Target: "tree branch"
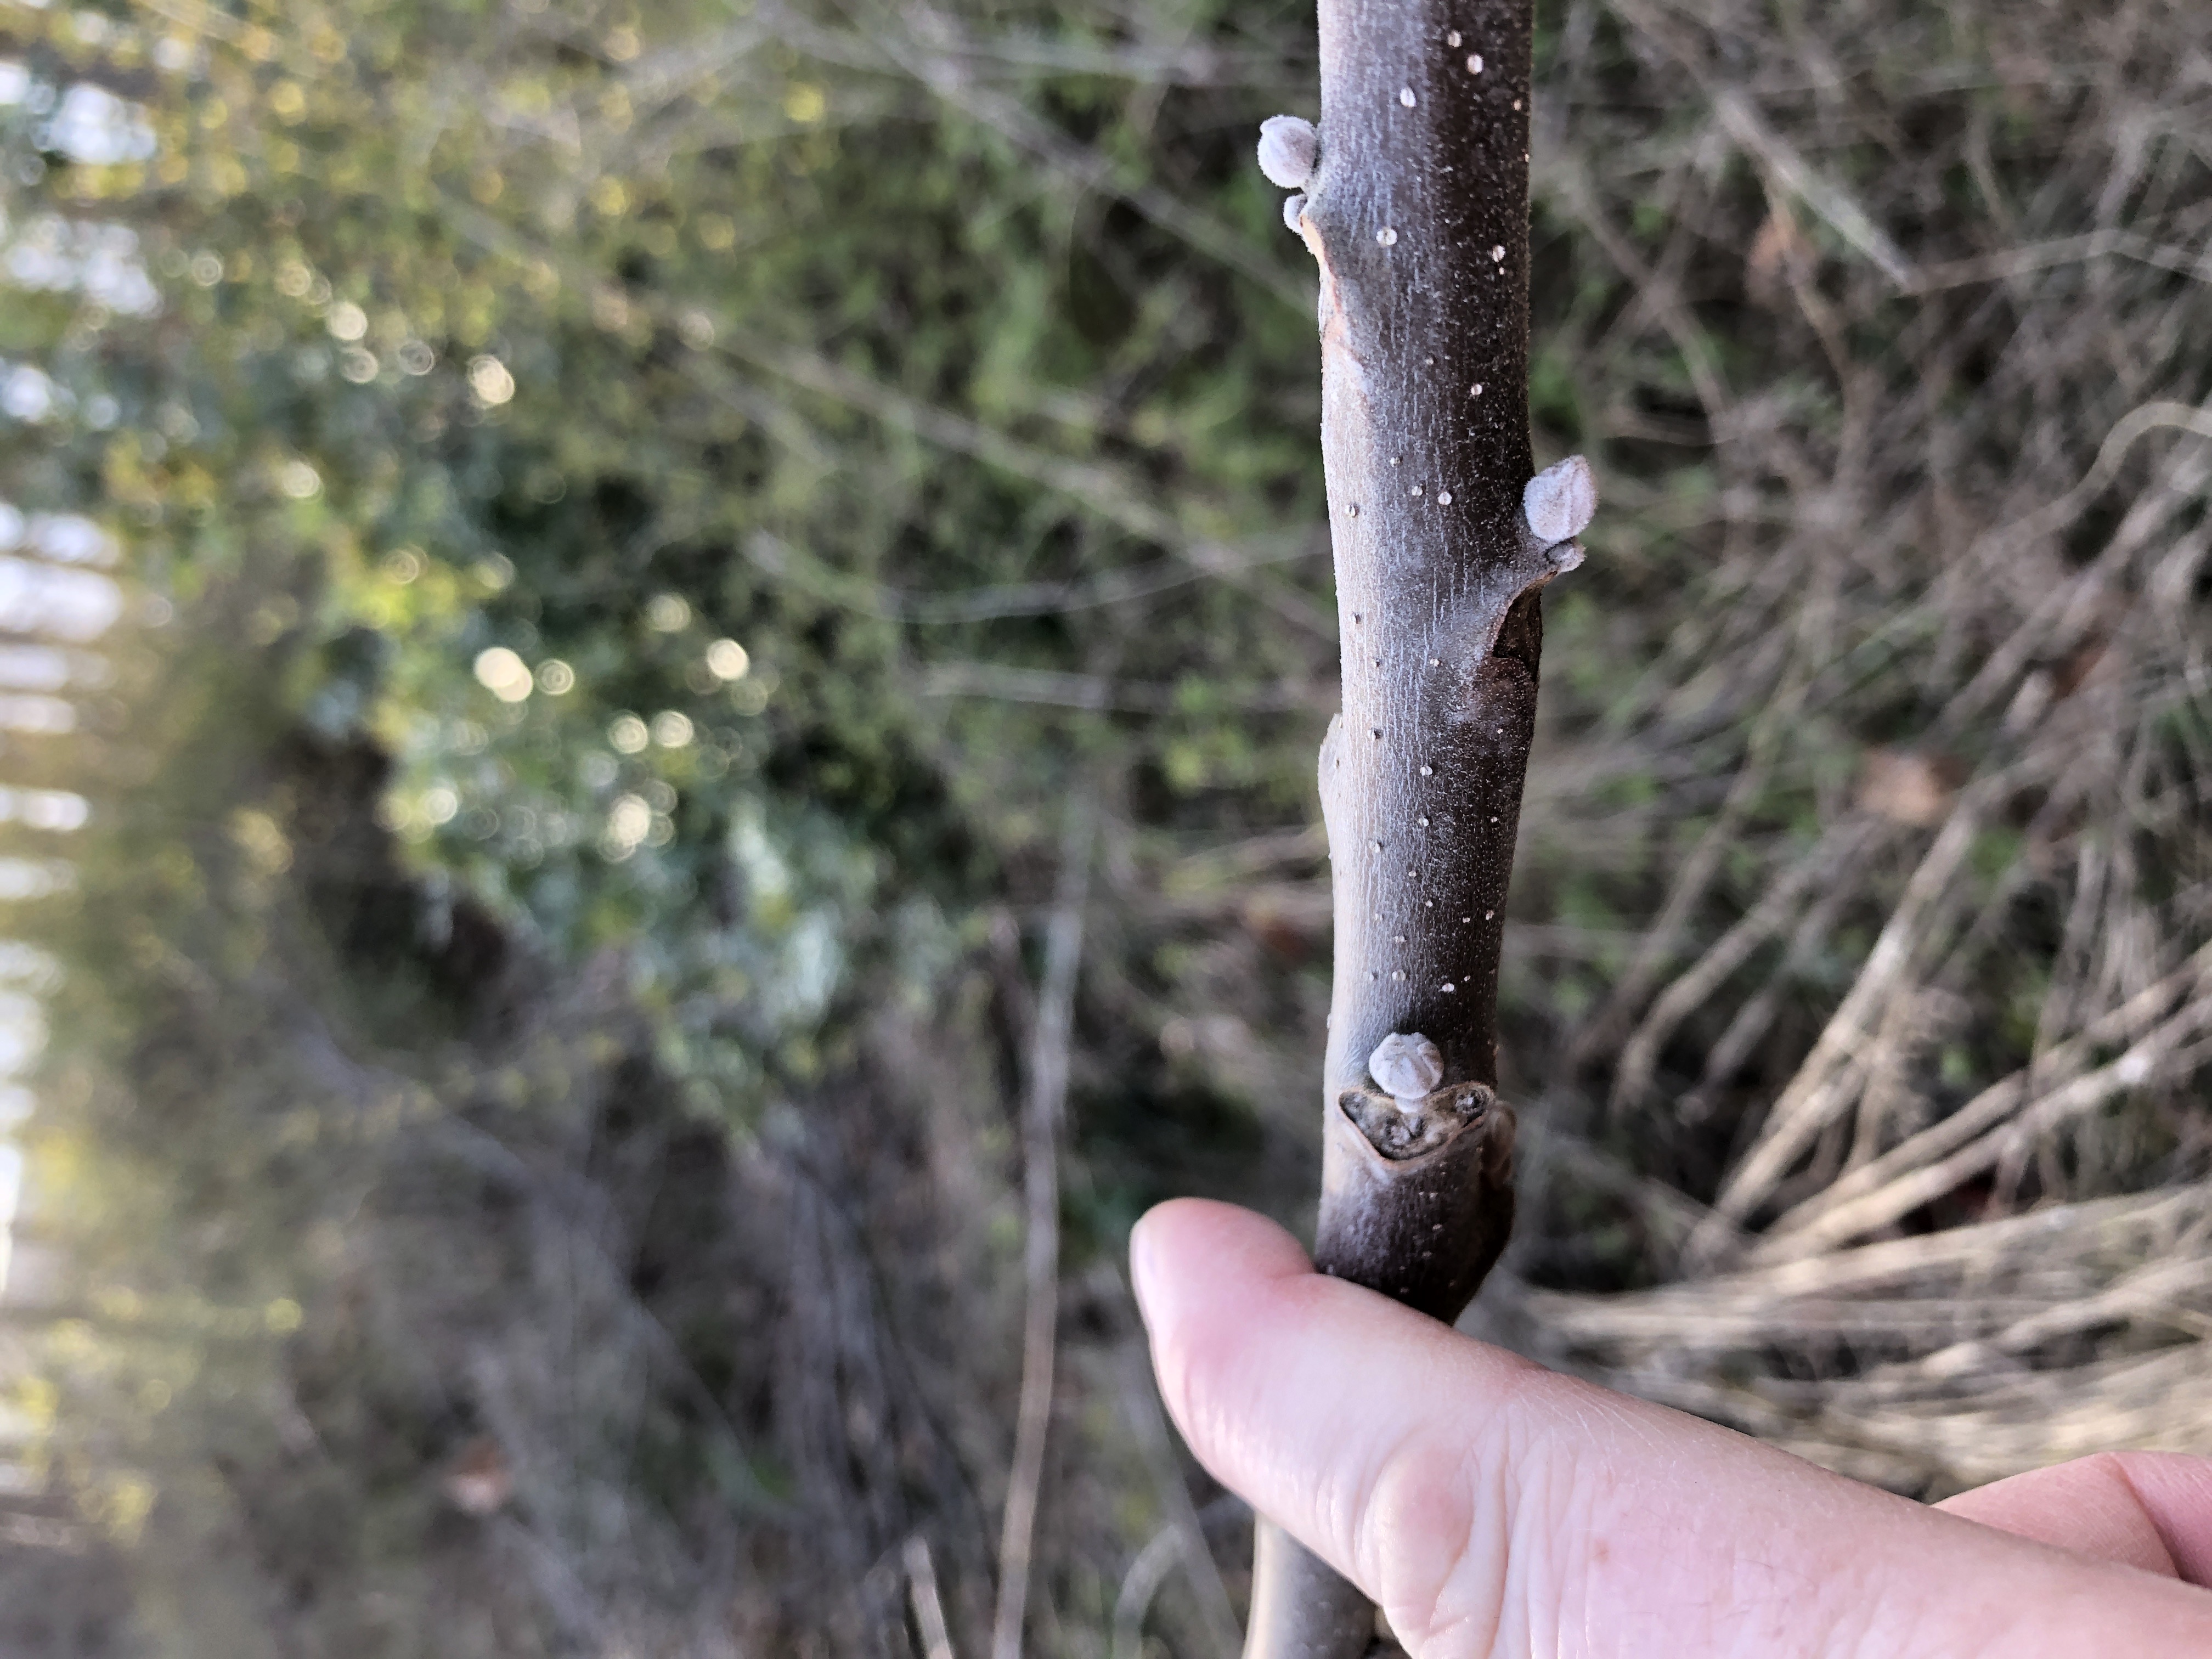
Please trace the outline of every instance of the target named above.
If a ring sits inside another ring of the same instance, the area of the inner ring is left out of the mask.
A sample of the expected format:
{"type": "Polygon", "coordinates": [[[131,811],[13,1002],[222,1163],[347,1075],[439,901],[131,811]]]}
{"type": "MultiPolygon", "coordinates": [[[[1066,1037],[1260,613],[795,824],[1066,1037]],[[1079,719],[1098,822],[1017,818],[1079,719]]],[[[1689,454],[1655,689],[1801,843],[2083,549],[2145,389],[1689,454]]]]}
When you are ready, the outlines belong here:
{"type": "MultiPolygon", "coordinates": [[[[1531,21],[1529,0],[1321,0],[1322,129],[1277,117],[1262,135],[1261,167],[1294,194],[1285,213],[1320,265],[1324,452],[1337,579],[1344,704],[1322,748],[1319,781],[1334,868],[1334,984],[1323,1089],[1325,1159],[1316,1263],[1441,1319],[1455,1319],[1502,1249],[1510,1224],[1513,1113],[1496,1095],[1495,1003],[1503,915],[1535,709],[1544,584],[1581,562],[1574,540],[1595,507],[1589,469],[1578,457],[1533,479],[1528,417],[1528,149],[1531,21]]],[[[1358,1659],[1373,1638],[1374,1611],[1356,1589],[1264,1522],[1256,1549],[1249,1659],[1358,1659]]]]}

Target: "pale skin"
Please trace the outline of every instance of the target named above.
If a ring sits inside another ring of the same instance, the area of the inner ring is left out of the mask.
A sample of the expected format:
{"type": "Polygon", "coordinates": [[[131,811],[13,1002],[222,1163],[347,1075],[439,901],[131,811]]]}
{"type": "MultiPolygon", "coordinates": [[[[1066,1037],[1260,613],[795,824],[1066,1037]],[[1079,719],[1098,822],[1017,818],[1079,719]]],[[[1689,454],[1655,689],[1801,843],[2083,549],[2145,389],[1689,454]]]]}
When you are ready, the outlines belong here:
{"type": "Polygon", "coordinates": [[[1147,1214],[1132,1238],[1133,1274],[1168,1408],[1201,1463],[1376,1599],[1413,1659],[1544,1655],[1550,1659],[2065,1659],[2212,1656],[2212,1460],[2162,1453],[2106,1454],[2018,1476],[1929,1507],[1856,1483],[1728,1430],[1546,1370],[1352,1285],[1316,1274],[1297,1243],[1272,1222],[1220,1203],[1177,1200],[1147,1214]]]}

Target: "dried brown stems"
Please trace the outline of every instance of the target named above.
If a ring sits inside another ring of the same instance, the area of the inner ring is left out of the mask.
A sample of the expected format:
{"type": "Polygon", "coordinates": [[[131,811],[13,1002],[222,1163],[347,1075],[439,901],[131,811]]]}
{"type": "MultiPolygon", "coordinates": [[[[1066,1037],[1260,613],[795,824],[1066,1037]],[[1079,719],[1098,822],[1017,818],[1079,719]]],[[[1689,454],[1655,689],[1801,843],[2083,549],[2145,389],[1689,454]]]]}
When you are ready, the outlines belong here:
{"type": "Polygon", "coordinates": [[[1753,7],[1624,3],[1571,14],[1540,118],[1536,198],[1589,235],[1575,280],[1615,277],[1629,298],[1561,354],[1612,388],[1595,410],[1617,493],[1626,458],[1690,443],[1709,457],[1710,494],[1644,499],[1609,518],[1605,569],[1679,574],[1691,593],[1638,696],[1580,717],[1532,788],[1531,819],[1576,826],[1552,866],[1601,886],[1649,871],[1648,930],[1528,966],[1551,986],[1613,982],[1572,1036],[1586,1082],[1611,1109],[1583,1116],[1579,1088],[1554,1091],[1555,1193],[1610,1185],[1650,1288],[1613,1298],[1534,1297],[1525,1339],[1555,1361],[1723,1419],[1906,1490],[1937,1491],[2098,1444],[2206,1445],[2189,1356],[2205,1326],[2203,1229],[2180,1221],[2203,1178],[2204,1117],[2190,1084],[2211,1056],[2203,819],[2207,428],[2201,357],[2179,344],[2212,324],[2203,245],[2206,113],[2201,86],[2153,48],[2182,10],[2138,4],[2094,27],[1996,21],[1970,46],[1905,4],[1865,20],[1862,48],[1796,34],[1753,7]],[[1698,113],[1663,128],[1626,112],[1604,78],[1608,15],[1653,80],[1698,113]],[[1656,235],[1629,231],[1640,202],[1664,204],[1656,235]],[[1606,792],[1638,774],[1657,787],[1640,804],[1606,792]],[[1607,1141],[1637,1176],[1565,1137],[1607,1141]]]}

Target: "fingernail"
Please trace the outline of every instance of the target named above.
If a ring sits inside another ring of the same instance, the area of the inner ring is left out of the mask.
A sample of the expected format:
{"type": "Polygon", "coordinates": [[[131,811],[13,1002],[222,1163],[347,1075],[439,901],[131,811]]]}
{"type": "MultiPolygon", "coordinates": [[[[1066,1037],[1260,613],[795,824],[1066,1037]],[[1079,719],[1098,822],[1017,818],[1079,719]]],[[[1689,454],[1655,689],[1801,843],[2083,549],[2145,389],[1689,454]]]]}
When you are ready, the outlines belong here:
{"type": "Polygon", "coordinates": [[[1149,1332],[1153,1322],[1150,1304],[1158,1275],[1157,1248],[1152,1237],[1152,1218],[1149,1213],[1136,1223],[1130,1237],[1130,1261],[1132,1284],[1140,1315],[1149,1332]]]}

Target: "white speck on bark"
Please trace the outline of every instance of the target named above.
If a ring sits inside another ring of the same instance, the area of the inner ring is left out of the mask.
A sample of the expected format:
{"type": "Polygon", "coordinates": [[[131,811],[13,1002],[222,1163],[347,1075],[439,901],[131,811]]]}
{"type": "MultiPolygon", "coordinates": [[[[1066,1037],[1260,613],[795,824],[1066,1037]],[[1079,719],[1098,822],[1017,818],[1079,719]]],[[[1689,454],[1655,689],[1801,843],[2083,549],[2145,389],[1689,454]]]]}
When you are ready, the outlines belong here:
{"type": "Polygon", "coordinates": [[[1393,228],[1384,227],[1376,232],[1376,239],[1379,244],[1386,247],[1395,246],[1398,239],[1396,231],[1393,228]]]}
{"type": "Polygon", "coordinates": [[[1411,88],[1402,88],[1399,96],[1399,100],[1403,106],[1409,109],[1416,106],[1417,100],[1415,94],[1411,88]]]}
{"type": "Polygon", "coordinates": [[[1479,75],[1483,72],[1484,60],[1480,53],[1468,55],[1466,60],[1467,71],[1471,75],[1479,75]]]}

